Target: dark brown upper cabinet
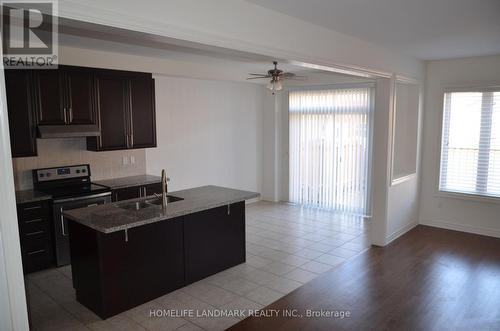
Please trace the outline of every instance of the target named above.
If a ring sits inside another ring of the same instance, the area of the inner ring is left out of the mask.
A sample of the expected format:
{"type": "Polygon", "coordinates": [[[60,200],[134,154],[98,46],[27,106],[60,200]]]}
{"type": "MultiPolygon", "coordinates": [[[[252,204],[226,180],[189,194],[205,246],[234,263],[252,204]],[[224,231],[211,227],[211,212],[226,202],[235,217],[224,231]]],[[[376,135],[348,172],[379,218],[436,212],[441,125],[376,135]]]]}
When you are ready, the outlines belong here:
{"type": "Polygon", "coordinates": [[[137,148],[156,147],[156,137],[155,94],[154,96],[155,89],[154,80],[149,77],[144,78],[133,78],[129,80],[131,123],[131,144],[133,148],[137,148]]]}
{"type": "Polygon", "coordinates": [[[154,90],[154,81],[151,74],[106,70],[102,70],[96,74],[97,104],[97,115],[101,133],[100,137],[87,137],[87,150],[100,151],[156,147],[155,99],[154,90]]]}
{"type": "Polygon", "coordinates": [[[13,157],[28,157],[37,155],[36,136],[36,125],[34,95],[33,74],[31,70],[14,70],[10,69],[4,71],[5,75],[5,81],[9,122],[10,132],[11,152],[13,157]]]}
{"type": "Polygon", "coordinates": [[[69,114],[68,119],[71,124],[96,124],[95,99],[95,92],[94,88],[95,84],[94,74],[91,68],[66,67],[64,71],[65,76],[66,96],[66,102],[69,114]]]}
{"type": "Polygon", "coordinates": [[[67,66],[61,66],[56,70],[36,70],[34,74],[37,97],[37,101],[38,124],[43,125],[96,124],[95,108],[94,77],[92,68],[71,67],[67,66]]]}
{"type": "Polygon", "coordinates": [[[87,138],[87,141],[98,141],[92,149],[100,151],[103,150],[115,150],[128,148],[130,139],[128,133],[128,121],[126,108],[128,107],[127,96],[127,80],[123,77],[104,74],[97,75],[97,92],[98,104],[97,108],[98,112],[100,129],[101,133],[100,137],[93,137],[87,138]]]}

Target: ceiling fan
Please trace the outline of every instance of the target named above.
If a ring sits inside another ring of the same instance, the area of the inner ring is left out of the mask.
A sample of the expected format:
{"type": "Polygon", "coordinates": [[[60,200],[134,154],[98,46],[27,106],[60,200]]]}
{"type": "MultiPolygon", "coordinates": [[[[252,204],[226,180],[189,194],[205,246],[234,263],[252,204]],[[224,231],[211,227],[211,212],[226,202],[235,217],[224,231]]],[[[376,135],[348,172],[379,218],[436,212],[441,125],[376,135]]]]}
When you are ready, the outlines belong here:
{"type": "Polygon", "coordinates": [[[258,79],[270,79],[269,83],[266,87],[271,90],[273,95],[274,95],[276,91],[282,90],[283,86],[282,81],[286,79],[306,78],[306,76],[299,76],[293,73],[289,72],[285,72],[277,68],[278,62],[273,60],[274,67],[275,68],[268,70],[266,74],[250,73],[252,77],[248,77],[247,80],[258,79]]]}

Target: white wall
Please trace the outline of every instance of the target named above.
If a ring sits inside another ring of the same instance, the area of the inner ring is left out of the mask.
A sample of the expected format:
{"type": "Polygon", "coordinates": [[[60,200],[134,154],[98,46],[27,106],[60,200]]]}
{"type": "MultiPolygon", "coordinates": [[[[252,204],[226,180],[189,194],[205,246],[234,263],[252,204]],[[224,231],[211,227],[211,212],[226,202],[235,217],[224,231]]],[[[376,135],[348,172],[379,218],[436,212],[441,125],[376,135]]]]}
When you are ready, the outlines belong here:
{"type": "Polygon", "coordinates": [[[265,89],[261,86],[253,84],[193,79],[163,76],[156,76],[156,100],[158,148],[146,150],[147,173],[159,174],[163,167],[171,179],[170,189],[175,190],[210,184],[261,192],[262,188],[263,124],[263,113],[267,110],[272,111],[272,100],[265,89]]]}
{"type": "Polygon", "coordinates": [[[437,191],[439,172],[440,128],[444,89],[448,87],[493,85],[500,86],[500,56],[493,57],[481,57],[451,60],[432,61],[427,64],[426,97],[423,131],[423,137],[422,184],[420,210],[420,223],[446,228],[493,236],[500,237],[500,202],[494,202],[467,200],[451,197],[441,196],[437,191]]]}

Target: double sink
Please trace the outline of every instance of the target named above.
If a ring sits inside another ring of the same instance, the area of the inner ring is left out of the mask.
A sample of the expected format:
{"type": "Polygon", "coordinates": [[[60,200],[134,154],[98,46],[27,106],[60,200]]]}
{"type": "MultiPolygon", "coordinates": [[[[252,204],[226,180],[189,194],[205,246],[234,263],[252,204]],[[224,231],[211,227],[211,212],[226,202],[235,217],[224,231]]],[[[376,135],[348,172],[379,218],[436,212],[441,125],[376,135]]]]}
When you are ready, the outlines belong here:
{"type": "MultiPolygon", "coordinates": [[[[122,204],[118,204],[117,207],[127,210],[138,211],[142,209],[147,208],[153,206],[157,206],[162,204],[162,200],[159,198],[152,198],[150,199],[144,200],[124,203],[122,204]]],[[[183,198],[175,197],[176,196],[167,195],[167,204],[172,203],[178,201],[184,200],[183,198]]]]}

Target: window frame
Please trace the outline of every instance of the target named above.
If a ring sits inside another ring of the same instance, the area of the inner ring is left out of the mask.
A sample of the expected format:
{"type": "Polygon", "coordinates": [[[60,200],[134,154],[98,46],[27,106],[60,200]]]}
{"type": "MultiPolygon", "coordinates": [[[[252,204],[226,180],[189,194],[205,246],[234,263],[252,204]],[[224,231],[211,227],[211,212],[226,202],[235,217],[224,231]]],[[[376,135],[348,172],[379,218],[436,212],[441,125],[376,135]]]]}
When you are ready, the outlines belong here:
{"type": "Polygon", "coordinates": [[[500,84],[493,84],[495,85],[479,86],[471,86],[465,87],[461,86],[444,88],[440,93],[441,101],[441,109],[439,114],[438,129],[438,138],[437,159],[435,178],[435,197],[452,198],[470,201],[483,202],[498,204],[500,204],[500,196],[494,196],[494,195],[460,192],[448,191],[440,189],[441,175],[441,166],[443,146],[443,126],[445,107],[445,93],[462,92],[500,92],[500,84]]]}

